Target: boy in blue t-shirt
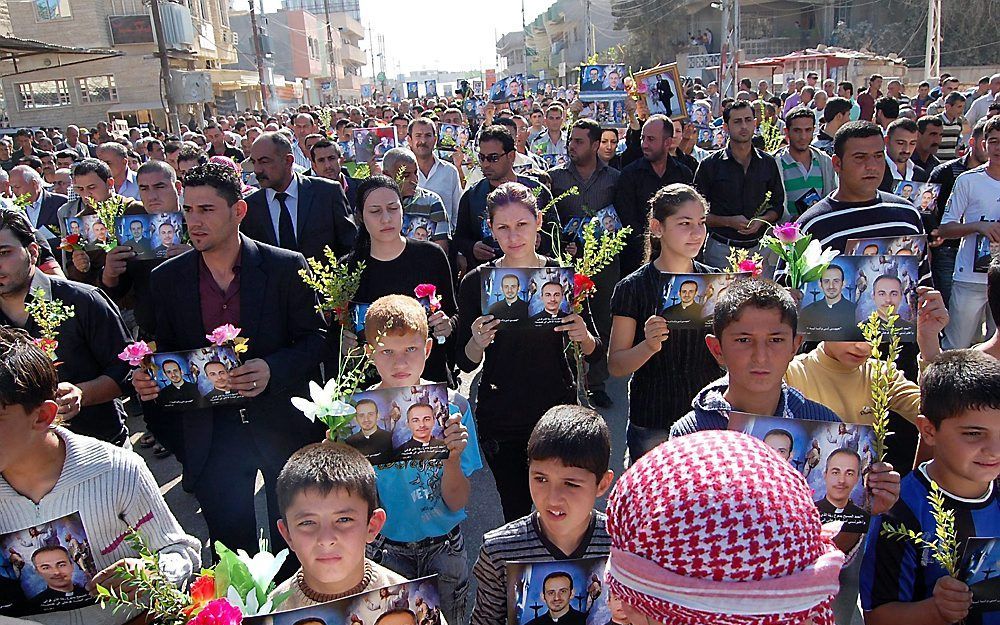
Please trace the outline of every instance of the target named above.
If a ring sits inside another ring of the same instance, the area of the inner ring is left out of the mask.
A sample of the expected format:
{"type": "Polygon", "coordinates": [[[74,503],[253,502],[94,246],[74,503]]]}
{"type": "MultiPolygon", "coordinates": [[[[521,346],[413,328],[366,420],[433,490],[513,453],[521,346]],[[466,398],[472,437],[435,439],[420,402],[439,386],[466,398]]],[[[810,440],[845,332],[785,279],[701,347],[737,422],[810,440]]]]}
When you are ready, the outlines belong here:
{"type": "Polygon", "coordinates": [[[922,533],[926,540],[933,540],[936,525],[927,499],[933,479],[944,493],[947,507],[955,511],[955,526],[960,552],[969,537],[1000,537],[1000,499],[997,494],[996,480],[1000,474],[1000,361],[975,350],[957,350],[944,353],[924,372],[921,383],[921,414],[918,418],[921,440],[933,448],[934,459],[925,463],[902,480],[900,499],[889,512],[872,519],[861,574],[861,601],[867,625],[944,625],[964,620],[967,625],[1000,625],[1000,611],[968,615],[973,595],[967,585],[949,576],[925,547],[918,548],[910,541],[901,541],[881,536],[884,521],[922,533]]]}
{"type": "MultiPolygon", "coordinates": [[[[442,437],[450,452],[447,460],[409,460],[376,467],[377,486],[381,503],[387,514],[387,520],[378,538],[368,548],[369,558],[411,580],[437,573],[443,614],[448,623],[464,623],[469,573],[466,551],[460,525],[465,518],[470,489],[469,476],[482,466],[474,419],[468,399],[453,391],[449,391],[449,417],[442,437]]],[[[392,388],[429,384],[420,378],[433,344],[428,335],[427,312],[415,298],[401,295],[390,295],[378,299],[369,308],[365,317],[366,348],[382,381],[376,388],[392,388]]]]}

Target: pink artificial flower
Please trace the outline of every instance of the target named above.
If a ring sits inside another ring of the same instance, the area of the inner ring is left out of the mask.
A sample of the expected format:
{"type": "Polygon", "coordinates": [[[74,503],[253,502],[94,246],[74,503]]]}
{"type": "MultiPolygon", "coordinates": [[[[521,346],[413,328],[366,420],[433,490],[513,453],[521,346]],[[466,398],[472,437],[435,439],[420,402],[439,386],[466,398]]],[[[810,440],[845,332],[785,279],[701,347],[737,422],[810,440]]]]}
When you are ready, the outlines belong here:
{"type": "Polygon", "coordinates": [[[240,625],[243,619],[243,615],[239,609],[233,606],[225,598],[220,598],[207,603],[187,625],[240,625]]]}
{"type": "Polygon", "coordinates": [[[119,359],[127,362],[134,367],[139,366],[143,361],[146,356],[153,353],[148,344],[144,341],[138,341],[130,344],[118,355],[119,359]]]}
{"type": "Polygon", "coordinates": [[[747,272],[751,273],[752,277],[758,277],[762,272],[762,268],[760,264],[750,259],[744,259],[739,263],[738,268],[740,272],[747,272]]]}
{"type": "Polygon", "coordinates": [[[799,228],[799,224],[791,222],[780,225],[773,226],[772,235],[782,243],[793,243],[799,239],[801,235],[799,228]]]}
{"type": "Polygon", "coordinates": [[[235,340],[241,332],[241,328],[234,327],[232,324],[225,324],[213,330],[211,334],[206,335],[206,338],[215,345],[221,346],[228,342],[235,340]]]}
{"type": "Polygon", "coordinates": [[[645,81],[639,81],[636,88],[637,93],[642,94],[647,94],[649,91],[649,87],[645,81]]]}
{"type": "Polygon", "coordinates": [[[428,284],[419,284],[414,290],[415,295],[418,299],[427,298],[431,313],[435,312],[440,309],[440,299],[436,293],[436,286],[432,284],[428,284]]]}

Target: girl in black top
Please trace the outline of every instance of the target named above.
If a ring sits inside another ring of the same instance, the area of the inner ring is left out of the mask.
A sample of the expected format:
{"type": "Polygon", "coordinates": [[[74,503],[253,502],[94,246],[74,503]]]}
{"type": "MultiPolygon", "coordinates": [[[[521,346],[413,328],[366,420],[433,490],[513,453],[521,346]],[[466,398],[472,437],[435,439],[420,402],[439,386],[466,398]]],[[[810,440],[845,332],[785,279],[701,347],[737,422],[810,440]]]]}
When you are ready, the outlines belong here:
{"type": "MultiPolygon", "coordinates": [[[[421,284],[434,284],[442,308],[430,315],[428,320],[431,332],[435,339],[432,350],[425,367],[423,377],[429,381],[451,383],[447,340],[453,333],[457,310],[449,262],[444,251],[434,243],[407,239],[402,236],[402,201],[399,186],[388,176],[378,175],[364,180],[358,187],[356,220],[360,227],[354,249],[343,260],[353,267],[364,261],[365,266],[354,302],[371,303],[380,297],[392,294],[415,297],[415,288],[421,284]]],[[[345,351],[357,346],[357,336],[345,328],[343,344],[345,351]]]]}
{"type": "Polygon", "coordinates": [[[605,355],[589,313],[568,315],[557,326],[509,325],[498,331],[500,321],[489,315],[481,315],[481,276],[483,267],[558,267],[558,262],[535,253],[542,217],[535,197],[528,188],[515,181],[501,185],[488,196],[487,205],[490,226],[504,255],[472,270],[462,280],[459,293],[461,315],[458,326],[457,361],[462,370],[471,371],[484,364],[478,391],[476,415],[481,444],[495,477],[505,517],[508,522],[528,514],[531,509],[526,451],[528,438],[543,412],[556,405],[577,403],[572,357],[567,348],[566,340],[578,342],[587,361],[594,362],[605,355]]]}
{"type": "Polygon", "coordinates": [[[627,444],[631,463],[669,437],[670,425],[689,411],[695,394],[721,375],[721,370],[706,347],[704,339],[708,329],[669,329],[664,318],[660,316],[663,284],[661,273],[710,273],[718,270],[694,261],[706,241],[706,201],[694,188],[685,184],[671,184],[658,191],[650,200],[649,237],[647,244],[646,264],[622,280],[616,287],[611,299],[612,327],[609,343],[609,373],[620,378],[633,374],[629,384],[629,422],[627,428],[627,444]]]}

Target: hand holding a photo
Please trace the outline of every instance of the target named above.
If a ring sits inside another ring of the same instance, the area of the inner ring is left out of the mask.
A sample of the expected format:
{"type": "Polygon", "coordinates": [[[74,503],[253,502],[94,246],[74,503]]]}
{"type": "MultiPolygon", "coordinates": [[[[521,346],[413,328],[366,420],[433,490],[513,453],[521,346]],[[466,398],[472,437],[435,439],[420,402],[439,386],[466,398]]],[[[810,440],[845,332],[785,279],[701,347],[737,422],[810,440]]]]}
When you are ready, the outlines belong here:
{"type": "Polygon", "coordinates": [[[181,243],[173,246],[166,250],[166,258],[172,258],[193,249],[191,245],[187,243],[181,243]]]}
{"type": "Polygon", "coordinates": [[[473,254],[478,261],[485,261],[492,260],[495,256],[495,252],[493,248],[485,243],[478,241],[474,243],[473,254]]]}
{"type": "Polygon", "coordinates": [[[451,414],[447,420],[443,433],[444,441],[449,449],[449,460],[459,461],[461,456],[467,445],[469,436],[468,430],[461,420],[461,416],[457,414],[451,414]]]}
{"type": "Polygon", "coordinates": [[[940,292],[929,287],[918,287],[918,307],[916,339],[921,355],[926,361],[931,361],[941,352],[939,335],[949,323],[950,317],[940,292]]]}
{"type": "Polygon", "coordinates": [[[446,338],[450,336],[452,332],[452,326],[450,318],[442,310],[438,310],[429,317],[428,321],[433,337],[439,337],[446,338]]]}
{"type": "Polygon", "coordinates": [[[79,413],[82,406],[82,392],[80,388],[68,382],[60,382],[58,385],[55,398],[58,405],[58,411],[57,413],[63,422],[69,421],[79,413]]]}
{"type": "Polygon", "coordinates": [[[135,369],[132,374],[132,383],[141,401],[153,401],[159,396],[159,386],[145,369],[135,369]]]}
{"type": "Polygon", "coordinates": [[[950,576],[945,576],[938,579],[933,590],[933,605],[945,623],[958,623],[968,616],[972,603],[973,594],[966,584],[950,576]]]}
{"type": "Polygon", "coordinates": [[[84,273],[88,272],[91,268],[91,262],[87,252],[76,248],[72,253],[72,261],[74,266],[79,272],[84,273]]]}
{"type": "Polygon", "coordinates": [[[270,367],[264,359],[256,358],[230,370],[230,390],[238,392],[243,397],[254,397],[264,392],[270,379],[270,367]]]}
{"type": "Polygon", "coordinates": [[[109,286],[117,285],[119,277],[126,272],[127,261],[137,255],[129,245],[119,245],[106,254],[105,265],[103,272],[102,281],[109,286]]]}
{"type": "Polygon", "coordinates": [[[975,224],[975,228],[978,233],[988,238],[991,243],[1000,243],[1000,222],[981,221],[975,224]]]}
{"type": "Polygon", "coordinates": [[[872,496],[872,515],[880,515],[889,511],[899,498],[900,492],[900,474],[894,471],[892,465],[884,462],[876,462],[870,465],[866,478],[866,485],[872,496]]]}
{"type": "Polygon", "coordinates": [[[649,348],[652,353],[657,353],[661,350],[663,342],[669,338],[669,329],[666,320],[662,317],[654,315],[648,318],[644,325],[644,344],[649,348]]]}
{"type": "Polygon", "coordinates": [[[491,344],[495,337],[498,328],[500,324],[500,320],[496,319],[491,315],[484,315],[476,319],[472,325],[472,339],[479,348],[483,350],[491,344]]]}
{"type": "Polygon", "coordinates": [[[596,341],[587,328],[582,316],[578,314],[574,313],[563,318],[563,323],[553,329],[558,332],[565,332],[570,340],[580,344],[585,355],[593,352],[596,347],[596,341]]]}

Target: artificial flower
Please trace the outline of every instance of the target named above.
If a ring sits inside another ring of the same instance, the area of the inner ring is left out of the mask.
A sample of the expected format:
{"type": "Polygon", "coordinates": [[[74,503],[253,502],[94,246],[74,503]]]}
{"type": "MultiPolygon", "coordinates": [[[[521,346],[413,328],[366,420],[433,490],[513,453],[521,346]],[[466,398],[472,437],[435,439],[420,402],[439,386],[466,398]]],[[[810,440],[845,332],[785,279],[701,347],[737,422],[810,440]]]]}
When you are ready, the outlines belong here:
{"type": "Polygon", "coordinates": [[[257,588],[268,588],[280,569],[288,555],[288,550],[283,550],[275,555],[263,549],[251,557],[245,550],[238,549],[237,554],[240,560],[247,568],[257,588]]]}
{"type": "Polygon", "coordinates": [[[828,249],[824,251],[819,241],[811,240],[802,257],[808,266],[813,267],[823,264],[827,265],[838,255],[838,251],[832,249],[828,249]]]}
{"type": "Polygon", "coordinates": [[[185,611],[185,614],[190,617],[197,614],[210,602],[215,598],[216,588],[214,574],[207,574],[199,577],[190,587],[190,595],[192,603],[185,611]]]}
{"type": "Polygon", "coordinates": [[[643,95],[649,93],[649,88],[645,81],[639,81],[636,87],[636,92],[643,95]]]}
{"type": "Polygon", "coordinates": [[[51,338],[37,338],[33,340],[34,344],[45,353],[51,360],[55,360],[55,353],[58,346],[58,341],[51,338]]]}
{"type": "Polygon", "coordinates": [[[144,341],[138,341],[130,344],[118,355],[119,359],[127,362],[134,367],[138,366],[142,363],[146,356],[153,353],[148,344],[144,341]]]}
{"type": "Polygon", "coordinates": [[[334,398],[337,388],[337,379],[331,378],[324,387],[320,387],[315,381],[309,381],[309,387],[311,400],[298,397],[291,398],[291,402],[295,408],[301,411],[311,421],[318,419],[325,422],[326,417],[337,417],[350,415],[355,413],[354,407],[342,400],[334,398]]]}
{"type": "Polygon", "coordinates": [[[584,274],[576,273],[574,276],[574,299],[577,300],[584,294],[592,290],[596,290],[596,285],[592,279],[584,274]]]}
{"type": "Polygon", "coordinates": [[[747,272],[751,273],[752,277],[758,277],[762,272],[762,268],[759,263],[751,259],[747,258],[739,262],[737,267],[739,272],[747,272]]]}
{"type": "Polygon", "coordinates": [[[437,295],[436,290],[436,286],[432,284],[419,284],[414,290],[416,298],[421,299],[426,297],[428,300],[431,313],[435,312],[440,309],[440,299],[437,295]]]}
{"type": "Polygon", "coordinates": [[[243,614],[239,608],[234,606],[225,598],[220,598],[209,602],[200,610],[195,618],[189,621],[189,625],[241,625],[243,618],[243,614]]]}
{"type": "Polygon", "coordinates": [[[793,222],[789,222],[779,226],[779,225],[774,226],[772,230],[772,236],[782,243],[793,243],[800,238],[801,234],[799,228],[799,224],[793,222]]]}
{"type": "Polygon", "coordinates": [[[233,341],[236,339],[241,331],[241,328],[234,327],[232,324],[225,324],[218,327],[205,337],[214,345],[221,346],[228,342],[233,341]]]}
{"type": "Polygon", "coordinates": [[[81,235],[74,233],[75,234],[70,234],[63,238],[58,249],[71,252],[78,249],[84,249],[80,243],[81,235]]]}

